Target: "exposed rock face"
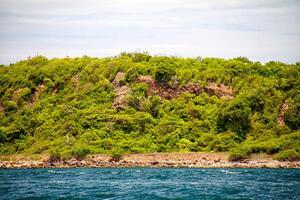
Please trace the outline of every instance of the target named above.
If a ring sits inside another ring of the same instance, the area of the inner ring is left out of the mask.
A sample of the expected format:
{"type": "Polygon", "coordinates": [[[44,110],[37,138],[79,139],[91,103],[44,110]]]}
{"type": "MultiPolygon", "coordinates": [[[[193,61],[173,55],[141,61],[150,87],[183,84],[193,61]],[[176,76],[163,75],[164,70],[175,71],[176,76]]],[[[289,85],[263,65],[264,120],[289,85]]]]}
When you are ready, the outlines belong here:
{"type": "Polygon", "coordinates": [[[74,88],[78,88],[80,79],[80,76],[77,74],[76,74],[72,76],[70,80],[72,85],[74,88]]]}
{"type": "Polygon", "coordinates": [[[140,82],[144,82],[148,84],[148,87],[147,96],[151,96],[156,95],[160,96],[162,98],[167,99],[171,99],[177,97],[179,94],[179,90],[171,88],[171,87],[163,85],[159,85],[156,80],[155,80],[150,76],[140,76],[137,81],[140,82]]]}
{"type": "Polygon", "coordinates": [[[115,77],[115,78],[112,82],[112,84],[116,87],[121,87],[122,85],[122,81],[126,80],[125,79],[125,73],[123,72],[118,72],[115,77]]]}
{"type": "Polygon", "coordinates": [[[289,106],[287,99],[286,101],[285,99],[281,105],[280,105],[279,109],[279,113],[277,119],[277,121],[280,126],[284,126],[285,124],[285,120],[284,116],[286,111],[288,110],[289,106]]]}
{"type": "Polygon", "coordinates": [[[128,104],[128,95],[131,90],[128,86],[122,85],[122,81],[124,81],[125,77],[125,73],[121,72],[118,72],[115,77],[115,78],[112,82],[113,86],[114,85],[116,96],[115,100],[113,104],[113,107],[118,110],[123,108],[127,106],[128,104]]]}
{"type": "Polygon", "coordinates": [[[229,100],[230,100],[234,98],[232,89],[222,84],[220,86],[213,82],[208,82],[208,85],[204,87],[196,83],[189,83],[181,87],[175,88],[165,85],[160,85],[150,76],[141,76],[138,78],[138,82],[143,82],[147,83],[149,87],[147,95],[149,96],[156,95],[160,96],[161,98],[168,99],[176,98],[177,97],[181,94],[187,92],[197,94],[204,92],[208,93],[210,95],[215,95],[219,97],[219,98],[223,98],[229,100]]]}
{"type": "MultiPolygon", "coordinates": [[[[225,99],[230,100],[234,98],[232,89],[222,84],[220,86],[213,82],[208,82],[208,85],[204,87],[196,83],[189,83],[183,86],[179,87],[171,87],[167,85],[161,85],[157,83],[157,81],[150,76],[140,76],[137,80],[137,82],[142,82],[147,83],[148,87],[147,96],[157,95],[164,99],[170,99],[178,97],[181,94],[187,92],[195,94],[199,94],[205,92],[211,95],[215,95],[221,98],[225,99]]],[[[128,95],[131,91],[130,87],[122,84],[125,79],[125,73],[121,72],[118,72],[115,77],[115,79],[111,82],[114,86],[116,94],[115,100],[112,106],[117,109],[122,109],[128,105],[128,95]]]]}
{"type": "Polygon", "coordinates": [[[0,103],[0,112],[4,112],[5,111],[5,107],[0,103]]]}
{"type": "Polygon", "coordinates": [[[127,106],[128,104],[128,93],[131,91],[129,87],[127,86],[121,86],[123,87],[119,87],[115,88],[116,95],[117,95],[114,101],[113,106],[114,108],[118,109],[118,110],[123,108],[127,106]]]}
{"type": "Polygon", "coordinates": [[[228,100],[232,100],[234,97],[234,93],[232,89],[227,86],[226,86],[223,84],[218,85],[214,82],[208,82],[208,85],[204,88],[205,92],[206,92],[211,95],[215,95],[221,98],[227,99],[228,100]]]}
{"type": "Polygon", "coordinates": [[[37,87],[34,93],[32,98],[28,104],[29,106],[34,104],[38,99],[40,95],[43,91],[45,86],[44,87],[44,83],[40,83],[37,87]]]}

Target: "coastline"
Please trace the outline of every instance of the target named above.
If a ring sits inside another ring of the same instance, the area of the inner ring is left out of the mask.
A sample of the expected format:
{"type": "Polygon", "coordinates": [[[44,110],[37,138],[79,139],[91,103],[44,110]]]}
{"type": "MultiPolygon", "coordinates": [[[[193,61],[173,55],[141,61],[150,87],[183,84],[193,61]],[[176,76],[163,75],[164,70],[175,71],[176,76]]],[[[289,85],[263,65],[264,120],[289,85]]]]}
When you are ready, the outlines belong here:
{"type": "Polygon", "coordinates": [[[263,155],[261,156],[254,156],[242,161],[229,161],[226,153],[191,153],[158,153],[136,154],[127,154],[118,159],[112,159],[111,155],[101,154],[91,155],[84,159],[80,160],[74,158],[69,160],[50,162],[47,157],[40,160],[32,160],[23,158],[14,160],[0,160],[0,168],[72,168],[80,167],[95,168],[104,168],[127,167],[142,167],[165,168],[216,168],[300,168],[300,161],[293,162],[287,161],[283,162],[272,159],[272,157],[263,155]]]}

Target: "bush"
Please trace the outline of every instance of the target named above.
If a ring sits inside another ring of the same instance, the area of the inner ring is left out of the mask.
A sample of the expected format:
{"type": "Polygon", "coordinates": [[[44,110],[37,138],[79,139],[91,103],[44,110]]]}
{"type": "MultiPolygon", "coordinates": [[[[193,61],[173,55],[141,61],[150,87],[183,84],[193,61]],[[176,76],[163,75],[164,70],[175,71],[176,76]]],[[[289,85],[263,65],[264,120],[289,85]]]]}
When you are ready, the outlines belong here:
{"type": "Polygon", "coordinates": [[[191,150],[193,144],[189,139],[183,138],[179,140],[176,144],[177,148],[178,146],[179,151],[187,152],[191,150]]]}
{"type": "Polygon", "coordinates": [[[123,155],[124,154],[120,151],[114,151],[111,153],[111,157],[110,162],[117,162],[121,160],[123,155]]]}
{"type": "Polygon", "coordinates": [[[232,150],[229,155],[229,160],[232,161],[238,161],[243,160],[249,157],[250,151],[250,149],[248,148],[237,148],[233,150],[232,150]]]}
{"type": "Polygon", "coordinates": [[[251,112],[251,110],[247,103],[241,98],[235,98],[234,100],[229,103],[229,105],[224,108],[220,113],[218,117],[217,124],[219,131],[225,131],[230,130],[237,133],[242,141],[245,139],[245,134],[250,130],[251,126],[250,118],[251,112]]]}
{"type": "Polygon", "coordinates": [[[300,159],[300,153],[293,149],[290,149],[286,150],[279,152],[275,158],[276,159],[280,161],[299,161],[300,159]]]}
{"type": "Polygon", "coordinates": [[[298,132],[289,133],[291,134],[281,136],[278,140],[280,141],[281,145],[281,149],[285,150],[288,149],[300,149],[300,131],[296,131],[298,132]]]}
{"type": "Polygon", "coordinates": [[[140,75],[139,68],[135,66],[133,67],[132,67],[126,72],[125,79],[126,82],[132,82],[136,80],[139,76],[140,75]]]}
{"type": "Polygon", "coordinates": [[[28,101],[30,99],[31,91],[29,88],[24,88],[21,92],[20,97],[23,99],[21,100],[28,101]]]}
{"type": "Polygon", "coordinates": [[[61,156],[57,149],[51,149],[49,153],[50,153],[50,155],[48,159],[48,162],[56,162],[61,160],[61,156]]]}
{"type": "Polygon", "coordinates": [[[48,63],[48,59],[46,57],[42,56],[37,56],[30,58],[28,61],[29,64],[34,66],[38,66],[39,67],[47,64],[48,63]]]}
{"type": "Polygon", "coordinates": [[[300,107],[300,103],[294,105],[290,105],[290,106],[286,113],[285,114],[285,121],[288,126],[293,130],[295,130],[300,129],[300,111],[299,113],[300,107]]]}
{"type": "Polygon", "coordinates": [[[157,82],[161,84],[165,84],[170,81],[173,75],[175,75],[175,70],[170,67],[164,66],[159,66],[156,71],[155,74],[155,78],[157,82]]]}
{"type": "Polygon", "coordinates": [[[4,106],[8,112],[11,112],[17,109],[17,106],[16,102],[12,101],[6,101],[5,103],[4,101],[4,106]]]}
{"type": "Polygon", "coordinates": [[[278,152],[280,148],[278,144],[276,142],[268,141],[264,141],[266,142],[262,142],[254,144],[250,146],[251,150],[251,153],[262,153],[273,154],[278,152]]]}
{"type": "Polygon", "coordinates": [[[82,159],[86,157],[90,152],[90,149],[85,146],[81,145],[76,145],[72,150],[72,155],[77,159],[82,159]]]}
{"type": "Polygon", "coordinates": [[[216,135],[214,135],[214,139],[210,146],[211,146],[210,148],[215,151],[227,151],[232,148],[236,145],[235,138],[236,140],[236,135],[234,133],[230,132],[225,132],[227,133],[223,133],[216,135]]]}

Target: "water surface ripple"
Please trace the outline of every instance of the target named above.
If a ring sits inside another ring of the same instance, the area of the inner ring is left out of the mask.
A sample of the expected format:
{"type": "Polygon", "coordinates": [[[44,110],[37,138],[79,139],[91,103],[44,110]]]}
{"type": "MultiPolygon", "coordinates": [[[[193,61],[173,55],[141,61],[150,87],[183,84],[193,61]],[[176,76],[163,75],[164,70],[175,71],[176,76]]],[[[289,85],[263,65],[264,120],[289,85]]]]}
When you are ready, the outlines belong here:
{"type": "Polygon", "coordinates": [[[300,169],[195,169],[181,168],[177,169],[171,168],[169,169],[155,168],[75,168],[73,169],[0,169],[0,199],[123,199],[147,199],[151,200],[158,199],[300,199],[300,169]]]}

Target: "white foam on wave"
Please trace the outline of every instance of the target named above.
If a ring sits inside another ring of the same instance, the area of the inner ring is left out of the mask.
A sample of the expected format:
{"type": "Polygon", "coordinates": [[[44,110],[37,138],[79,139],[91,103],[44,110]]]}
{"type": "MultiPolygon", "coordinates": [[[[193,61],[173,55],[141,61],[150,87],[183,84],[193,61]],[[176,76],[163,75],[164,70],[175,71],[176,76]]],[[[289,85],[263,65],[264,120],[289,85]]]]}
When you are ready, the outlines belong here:
{"type": "Polygon", "coordinates": [[[66,172],[63,171],[49,170],[48,170],[47,173],[54,174],[61,174],[66,172]]]}
{"type": "Polygon", "coordinates": [[[222,172],[226,174],[240,174],[242,172],[236,172],[222,169],[221,172],[222,172]]]}

